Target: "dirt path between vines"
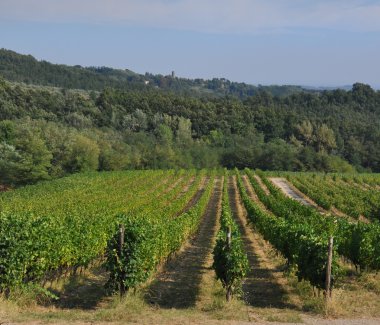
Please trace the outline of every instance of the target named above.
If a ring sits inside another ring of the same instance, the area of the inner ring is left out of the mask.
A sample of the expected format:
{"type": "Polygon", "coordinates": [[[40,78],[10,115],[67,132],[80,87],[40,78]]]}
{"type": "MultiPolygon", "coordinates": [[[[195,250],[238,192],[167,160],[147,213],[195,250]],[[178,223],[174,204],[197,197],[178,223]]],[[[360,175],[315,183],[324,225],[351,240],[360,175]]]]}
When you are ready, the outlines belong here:
{"type": "Polygon", "coordinates": [[[193,238],[177,255],[164,266],[162,271],[157,276],[154,282],[150,286],[146,295],[146,300],[150,303],[165,308],[176,308],[181,309],[195,306],[200,287],[203,273],[208,271],[206,263],[207,259],[213,248],[213,239],[216,233],[216,228],[217,212],[219,208],[222,192],[221,188],[222,184],[222,178],[217,178],[214,183],[214,189],[197,233],[193,238]]]}
{"type": "Polygon", "coordinates": [[[206,187],[210,180],[210,177],[203,177],[201,181],[199,187],[197,191],[186,205],[182,210],[176,213],[175,217],[177,217],[181,215],[193,207],[199,200],[202,196],[204,192],[206,189],[206,187]]]}
{"type": "Polygon", "coordinates": [[[290,301],[287,290],[285,286],[286,281],[282,275],[282,270],[276,267],[269,261],[259,235],[255,233],[250,225],[247,226],[247,220],[246,211],[241,200],[236,183],[236,177],[234,176],[229,178],[228,188],[231,208],[241,233],[243,242],[247,253],[250,267],[247,277],[243,285],[244,298],[246,303],[254,307],[268,307],[298,309],[296,305],[290,301]]]}
{"type": "Polygon", "coordinates": [[[293,186],[284,178],[275,178],[273,177],[268,179],[277,187],[288,197],[300,202],[302,204],[307,206],[311,206],[320,210],[322,209],[325,213],[326,211],[321,208],[312,200],[293,186]]]}

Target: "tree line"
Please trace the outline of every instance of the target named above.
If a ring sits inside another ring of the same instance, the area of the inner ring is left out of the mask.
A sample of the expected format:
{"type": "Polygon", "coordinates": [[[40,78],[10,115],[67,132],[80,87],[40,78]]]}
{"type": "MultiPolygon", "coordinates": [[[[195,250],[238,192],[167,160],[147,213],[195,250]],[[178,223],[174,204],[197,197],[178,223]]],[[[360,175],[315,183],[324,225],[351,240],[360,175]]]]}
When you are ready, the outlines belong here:
{"type": "Polygon", "coordinates": [[[229,97],[217,98],[197,98],[154,90],[122,90],[107,88],[100,92],[29,86],[10,82],[0,79],[0,178],[2,184],[25,184],[78,172],[94,170],[109,170],[166,168],[245,167],[275,170],[330,171],[380,171],[380,94],[367,85],[355,84],[351,91],[336,90],[319,93],[299,93],[284,97],[272,96],[269,92],[262,91],[244,100],[229,97]]]}

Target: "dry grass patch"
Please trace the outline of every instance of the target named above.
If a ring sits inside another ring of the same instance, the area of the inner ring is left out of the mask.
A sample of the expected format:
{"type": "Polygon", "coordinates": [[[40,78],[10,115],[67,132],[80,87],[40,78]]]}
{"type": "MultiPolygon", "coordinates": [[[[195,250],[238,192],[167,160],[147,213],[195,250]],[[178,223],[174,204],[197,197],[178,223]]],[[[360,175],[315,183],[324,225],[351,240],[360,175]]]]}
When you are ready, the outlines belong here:
{"type": "Polygon", "coordinates": [[[340,317],[380,317],[380,274],[365,272],[359,275],[354,275],[344,278],[340,287],[335,292],[335,299],[337,303],[337,307],[335,311],[335,316],[340,317]]]}

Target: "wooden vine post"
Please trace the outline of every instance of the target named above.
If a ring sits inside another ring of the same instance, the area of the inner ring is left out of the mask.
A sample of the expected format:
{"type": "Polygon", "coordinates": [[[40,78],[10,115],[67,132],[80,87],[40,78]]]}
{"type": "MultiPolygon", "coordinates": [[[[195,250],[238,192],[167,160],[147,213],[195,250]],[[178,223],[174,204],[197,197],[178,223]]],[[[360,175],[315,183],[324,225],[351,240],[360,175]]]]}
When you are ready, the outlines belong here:
{"type": "MultiPolygon", "coordinates": [[[[229,226],[227,232],[227,250],[230,251],[231,247],[231,235],[232,237],[231,230],[231,226],[229,226]]],[[[232,298],[232,288],[230,284],[228,284],[227,287],[226,298],[227,302],[230,302],[232,298]]]]}
{"type": "MultiPolygon", "coordinates": [[[[122,260],[123,252],[124,241],[125,233],[125,229],[124,225],[120,224],[119,227],[119,246],[118,248],[119,260],[122,260]]],[[[124,282],[125,275],[123,269],[120,275],[120,281],[119,285],[120,297],[122,297],[125,295],[126,291],[126,290],[124,282]]],[[[123,263],[120,267],[124,267],[123,263]]]]}
{"type": "Polygon", "coordinates": [[[332,295],[331,280],[332,261],[333,255],[333,237],[331,237],[329,238],[328,247],[328,256],[326,272],[326,297],[325,295],[326,301],[326,303],[327,305],[332,295]]]}

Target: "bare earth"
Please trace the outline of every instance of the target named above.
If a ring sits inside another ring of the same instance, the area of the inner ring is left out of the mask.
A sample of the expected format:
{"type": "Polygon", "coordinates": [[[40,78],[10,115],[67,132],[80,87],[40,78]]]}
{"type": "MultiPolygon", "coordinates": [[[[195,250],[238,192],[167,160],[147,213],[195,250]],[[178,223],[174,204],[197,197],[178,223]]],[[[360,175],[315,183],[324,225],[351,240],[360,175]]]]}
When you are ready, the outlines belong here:
{"type": "Polygon", "coordinates": [[[292,199],[296,200],[305,205],[310,206],[318,207],[316,203],[315,203],[309,198],[307,198],[303,195],[294,189],[294,187],[290,185],[286,179],[282,178],[270,178],[270,181],[276,186],[282,190],[285,195],[292,199]]]}

